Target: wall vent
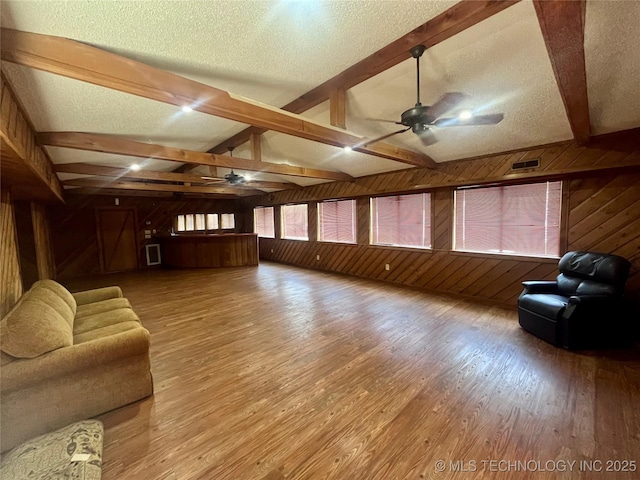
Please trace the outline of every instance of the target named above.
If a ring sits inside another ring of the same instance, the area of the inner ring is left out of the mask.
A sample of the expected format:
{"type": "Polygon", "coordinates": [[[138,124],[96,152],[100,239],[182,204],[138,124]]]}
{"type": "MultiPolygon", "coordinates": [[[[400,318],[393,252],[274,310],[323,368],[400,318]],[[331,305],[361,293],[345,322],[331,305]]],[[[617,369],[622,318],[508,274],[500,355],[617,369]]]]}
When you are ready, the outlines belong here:
{"type": "Polygon", "coordinates": [[[540,165],[540,160],[539,158],[537,159],[522,161],[513,163],[511,169],[514,170],[529,169],[538,168],[540,165]]]}

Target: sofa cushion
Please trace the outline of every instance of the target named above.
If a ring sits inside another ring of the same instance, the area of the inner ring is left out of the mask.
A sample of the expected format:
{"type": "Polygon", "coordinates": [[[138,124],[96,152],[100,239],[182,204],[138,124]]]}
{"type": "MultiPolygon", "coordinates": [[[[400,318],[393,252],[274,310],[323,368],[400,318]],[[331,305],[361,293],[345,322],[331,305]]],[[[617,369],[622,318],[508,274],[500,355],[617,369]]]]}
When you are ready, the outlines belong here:
{"type": "Polygon", "coordinates": [[[52,306],[47,303],[48,295],[33,295],[34,291],[28,291],[0,322],[0,349],[13,357],[24,358],[33,358],[50,351],[73,344],[73,338],[72,325],[52,306]]]}
{"type": "Polygon", "coordinates": [[[133,321],[140,324],[140,320],[133,310],[125,307],[116,309],[79,318],[76,318],[73,334],[77,335],[104,327],[120,323],[133,321]]]}
{"type": "Polygon", "coordinates": [[[74,336],[73,339],[75,345],[76,345],[106,337],[137,328],[143,328],[139,321],[135,321],[126,321],[94,329],[74,336]]]}
{"type": "Polygon", "coordinates": [[[45,304],[52,308],[68,323],[71,328],[73,328],[74,320],[75,316],[72,309],[69,306],[56,292],[44,286],[35,284],[28,293],[31,300],[36,300],[45,304]]]}
{"type": "Polygon", "coordinates": [[[41,280],[36,282],[32,288],[37,286],[46,288],[52,291],[58,295],[70,308],[74,315],[76,314],[77,306],[76,301],[72,294],[63,286],[57,282],[49,279],[41,280]]]}
{"type": "Polygon", "coordinates": [[[127,308],[132,309],[128,299],[121,297],[80,305],[77,307],[76,318],[76,323],[80,317],[81,318],[122,308],[127,308]]]}

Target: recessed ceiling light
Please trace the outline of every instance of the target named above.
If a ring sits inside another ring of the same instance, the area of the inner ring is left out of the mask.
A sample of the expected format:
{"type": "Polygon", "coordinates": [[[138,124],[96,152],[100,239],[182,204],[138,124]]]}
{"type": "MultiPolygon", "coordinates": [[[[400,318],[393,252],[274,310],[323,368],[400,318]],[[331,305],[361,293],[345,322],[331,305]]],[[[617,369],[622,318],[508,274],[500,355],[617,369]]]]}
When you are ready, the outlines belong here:
{"type": "Polygon", "coordinates": [[[344,150],[348,152],[352,151],[352,148],[350,146],[346,146],[345,145],[344,150]]]}
{"type": "Polygon", "coordinates": [[[459,117],[460,120],[468,120],[472,118],[473,116],[473,112],[470,110],[464,110],[460,112],[459,117]]]}
{"type": "Polygon", "coordinates": [[[186,105],[185,106],[181,106],[183,107],[181,108],[183,112],[187,113],[192,111],[192,108],[190,106],[186,105]]]}
{"type": "Polygon", "coordinates": [[[139,164],[131,164],[129,168],[130,170],[135,171],[139,171],[141,168],[139,164]]]}

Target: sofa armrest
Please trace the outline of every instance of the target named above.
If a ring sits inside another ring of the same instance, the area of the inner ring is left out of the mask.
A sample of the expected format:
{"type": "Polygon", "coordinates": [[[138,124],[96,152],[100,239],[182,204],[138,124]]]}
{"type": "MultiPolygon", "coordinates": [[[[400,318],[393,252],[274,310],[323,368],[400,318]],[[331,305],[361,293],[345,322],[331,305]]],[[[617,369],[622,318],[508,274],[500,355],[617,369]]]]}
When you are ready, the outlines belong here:
{"type": "Polygon", "coordinates": [[[0,385],[3,392],[21,389],[44,381],[76,372],[90,369],[94,367],[115,362],[130,357],[143,354],[149,350],[150,338],[149,332],[144,327],[138,327],[126,331],[78,344],[58,349],[31,359],[18,359],[4,365],[0,371],[0,385]]]}
{"type": "Polygon", "coordinates": [[[90,290],[74,293],[72,294],[78,306],[110,299],[113,298],[120,298],[124,296],[119,286],[111,286],[107,287],[90,290]]]}
{"type": "Polygon", "coordinates": [[[525,289],[523,294],[549,293],[557,293],[557,282],[553,281],[526,281],[521,283],[525,289]]]}

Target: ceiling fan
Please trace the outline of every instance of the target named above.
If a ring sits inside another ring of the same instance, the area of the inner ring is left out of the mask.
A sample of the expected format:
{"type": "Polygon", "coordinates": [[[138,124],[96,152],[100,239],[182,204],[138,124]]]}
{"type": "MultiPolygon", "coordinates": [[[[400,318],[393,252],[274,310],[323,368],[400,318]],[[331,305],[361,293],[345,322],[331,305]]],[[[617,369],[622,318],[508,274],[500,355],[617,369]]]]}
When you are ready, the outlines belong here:
{"type": "MultiPolygon", "coordinates": [[[[225,182],[231,185],[241,185],[245,183],[245,177],[241,175],[236,174],[232,168],[231,172],[225,175],[223,179],[212,177],[207,176],[203,176],[202,179],[207,180],[211,180],[207,184],[221,183],[225,182]]],[[[232,153],[235,148],[231,146],[228,146],[229,154],[232,158],[233,157],[232,153]]]]}
{"type": "Polygon", "coordinates": [[[378,120],[406,126],[406,128],[390,133],[366,142],[365,145],[377,142],[395,135],[411,130],[417,135],[425,146],[433,145],[437,139],[431,127],[442,127],[488,125],[497,124],[504,118],[503,114],[474,115],[472,111],[468,110],[462,111],[459,116],[450,118],[441,118],[441,116],[451,110],[464,99],[465,95],[459,92],[447,92],[434,104],[430,106],[420,103],[420,58],[426,49],[425,45],[417,45],[410,50],[411,56],[416,59],[417,99],[415,106],[403,112],[400,121],[378,120]]]}

